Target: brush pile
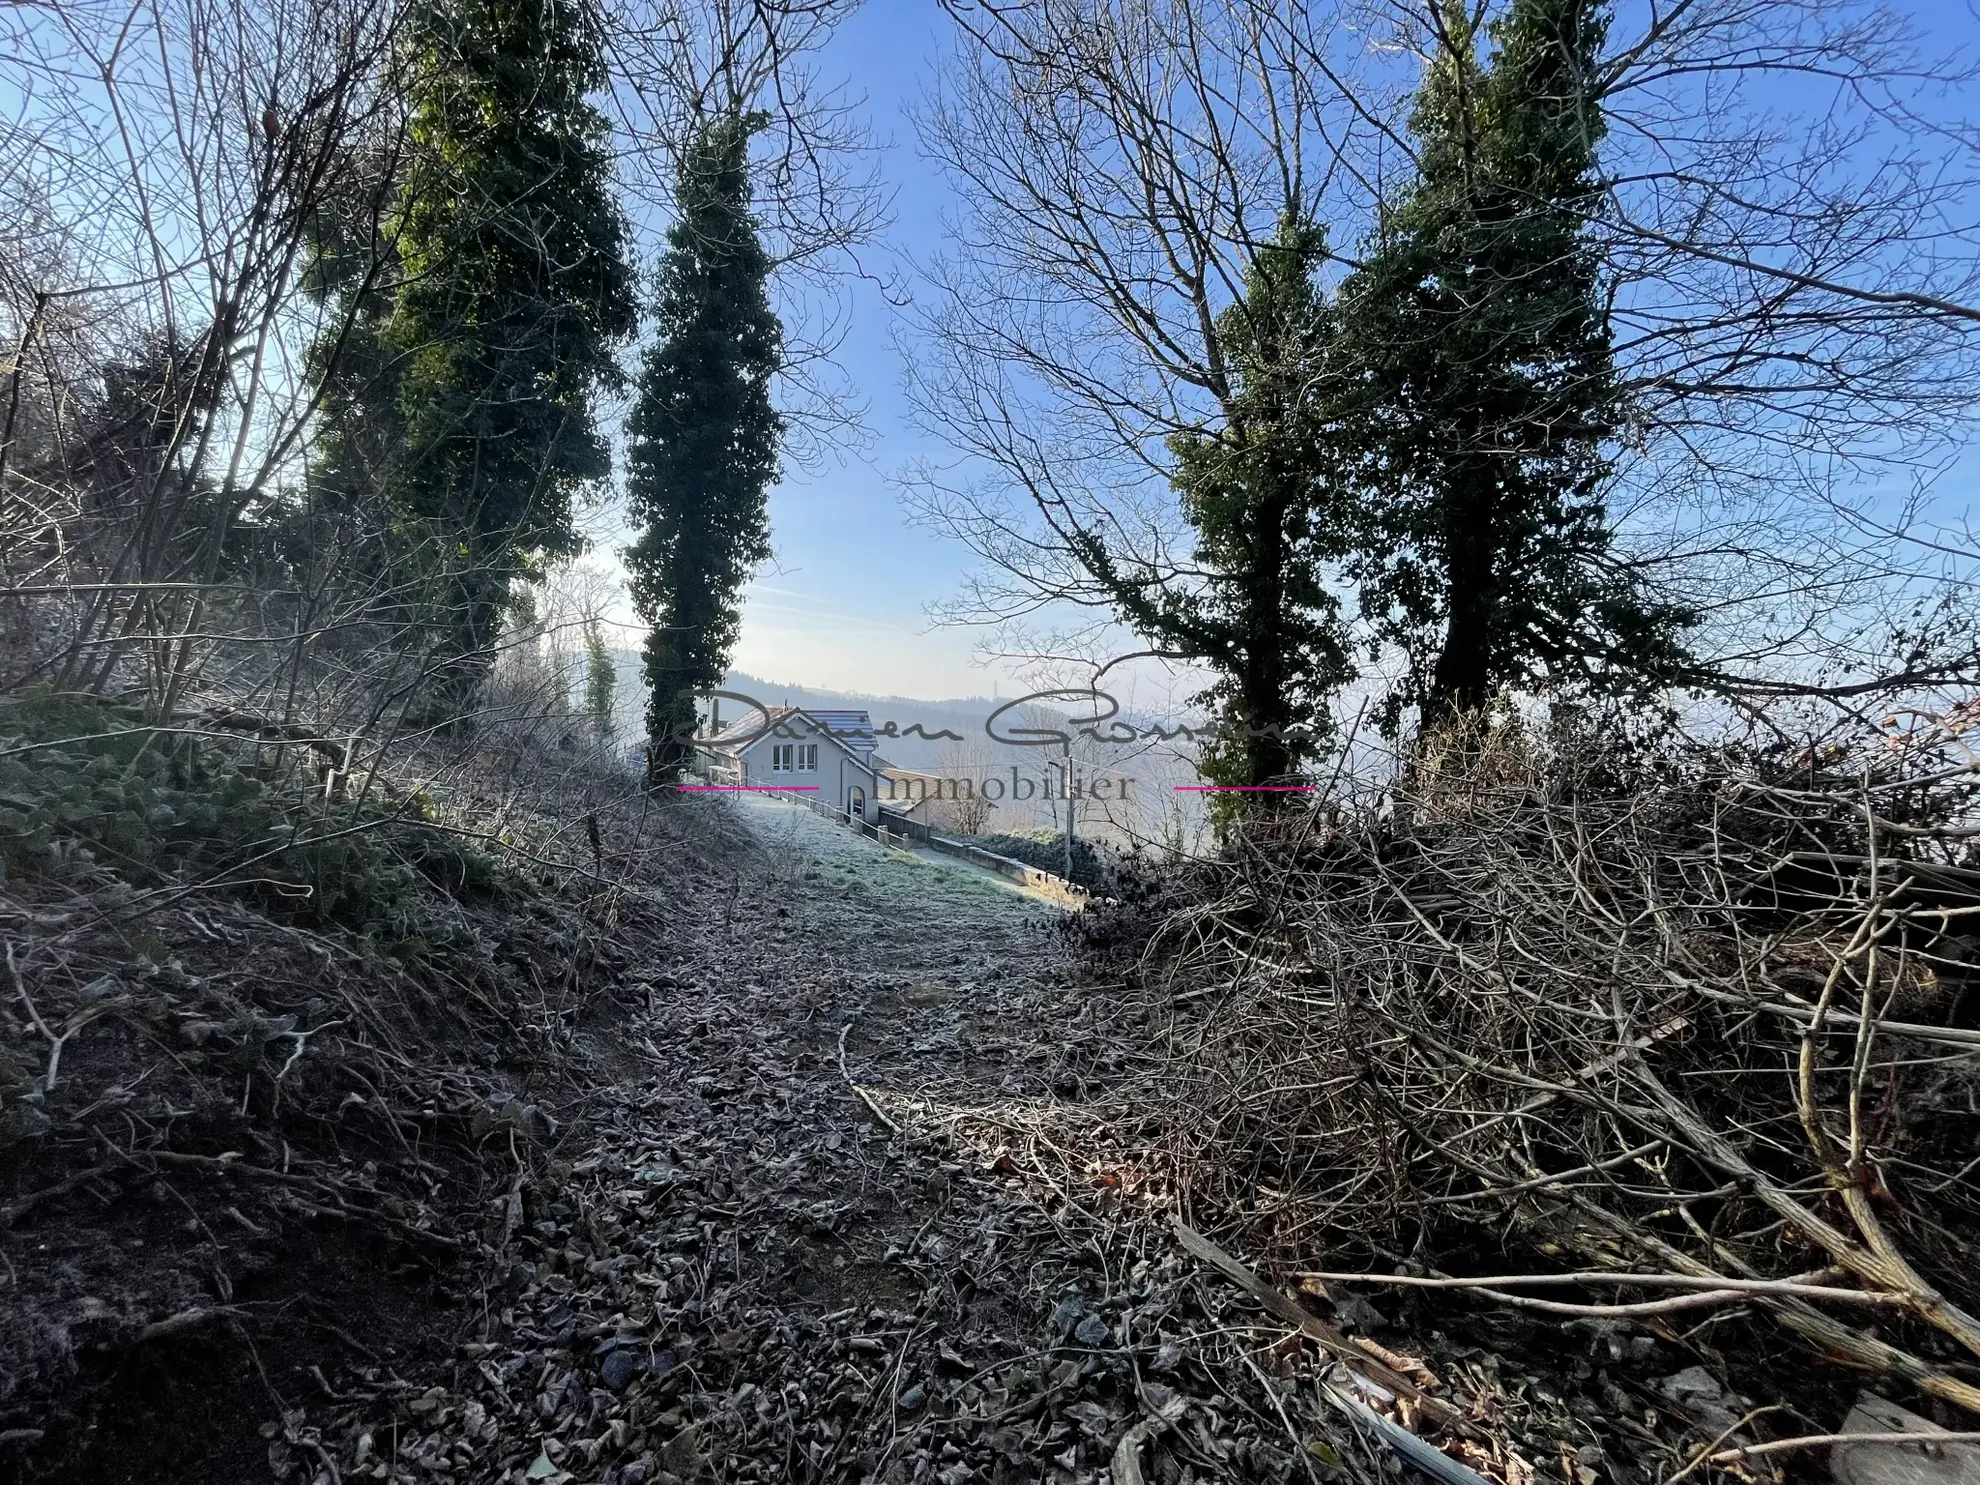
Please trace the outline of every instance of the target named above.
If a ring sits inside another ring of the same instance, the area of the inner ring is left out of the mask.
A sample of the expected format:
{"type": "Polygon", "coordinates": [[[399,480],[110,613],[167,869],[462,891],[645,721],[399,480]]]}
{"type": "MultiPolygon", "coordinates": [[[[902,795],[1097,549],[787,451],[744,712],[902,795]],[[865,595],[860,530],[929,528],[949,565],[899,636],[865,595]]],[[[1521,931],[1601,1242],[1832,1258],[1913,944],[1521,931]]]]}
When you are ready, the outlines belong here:
{"type": "Polygon", "coordinates": [[[1584,736],[1535,741],[1512,729],[1465,738],[1380,790],[1338,790],[1325,807],[1239,838],[1141,945],[1139,982],[1162,1045],[1185,1213],[1307,1269],[1376,1270],[1385,1286],[1462,1289],[1488,1303],[1556,1315],[1688,1328],[1764,1313],[1833,1363],[1909,1383],[1940,1404],[1980,1412],[1980,1180],[1980,865],[1972,861],[1974,766],[1955,714],[1794,751],[1630,753],[1584,736]]]}

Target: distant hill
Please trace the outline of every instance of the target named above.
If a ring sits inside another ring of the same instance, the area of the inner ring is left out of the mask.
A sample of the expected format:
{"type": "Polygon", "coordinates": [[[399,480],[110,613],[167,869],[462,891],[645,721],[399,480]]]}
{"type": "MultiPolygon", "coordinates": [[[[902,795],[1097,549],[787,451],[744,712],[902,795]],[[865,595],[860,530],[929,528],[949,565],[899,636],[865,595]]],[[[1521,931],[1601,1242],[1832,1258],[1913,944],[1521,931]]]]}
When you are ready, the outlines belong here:
{"type": "MultiPolygon", "coordinates": [[[[917,725],[927,736],[949,731],[966,740],[985,739],[985,721],[1002,702],[991,698],[975,697],[932,701],[770,682],[736,670],[727,677],[724,689],[749,696],[767,706],[790,705],[831,709],[865,710],[882,733],[890,721],[904,734],[917,725]]],[[[905,769],[930,769],[939,766],[945,740],[912,734],[879,739],[879,751],[887,760],[905,769]]],[[[724,705],[724,716],[734,720],[738,713],[733,702],[724,705]]]]}
{"type": "MultiPolygon", "coordinates": [[[[991,741],[985,727],[990,716],[1008,700],[980,696],[929,700],[769,681],[736,669],[728,674],[723,689],[771,707],[786,705],[841,710],[865,710],[882,734],[890,721],[901,734],[918,724],[921,734],[879,737],[878,752],[898,768],[931,773],[1008,776],[1013,768],[1034,780],[1056,775],[1058,748],[1012,746],[991,741]],[[955,733],[961,742],[940,738],[942,732],[955,733]]],[[[1174,785],[1199,781],[1183,747],[1122,748],[1082,741],[1078,748],[1082,773],[1092,766],[1133,777],[1132,806],[1084,806],[1081,830],[1122,839],[1147,838],[1195,841],[1202,833],[1201,796],[1173,793],[1174,785]]],[[[644,731],[644,684],[637,653],[619,650],[613,654],[618,677],[616,716],[621,737],[636,741],[644,731]]],[[[1058,811],[1034,790],[1026,803],[1007,797],[994,813],[990,828],[1005,831],[1059,825],[1058,811]]],[[[738,720],[745,710],[736,702],[722,703],[724,723],[738,720]]],[[[1065,708],[1042,707],[1046,726],[1069,715],[1065,708]]],[[[1006,733],[1025,724],[1014,712],[1000,721],[999,730],[1006,733]]]]}

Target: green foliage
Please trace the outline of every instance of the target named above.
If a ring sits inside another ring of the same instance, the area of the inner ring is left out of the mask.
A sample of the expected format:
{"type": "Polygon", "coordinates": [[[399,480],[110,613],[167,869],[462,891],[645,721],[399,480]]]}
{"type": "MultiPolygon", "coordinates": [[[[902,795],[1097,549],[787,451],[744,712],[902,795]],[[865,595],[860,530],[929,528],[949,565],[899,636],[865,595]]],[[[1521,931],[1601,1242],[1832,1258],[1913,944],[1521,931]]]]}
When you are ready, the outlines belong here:
{"type": "Polygon", "coordinates": [[[1244,296],[1218,316],[1215,338],[1229,381],[1222,428],[1172,437],[1173,479],[1197,538],[1195,562],[1208,575],[1202,590],[1163,597],[1154,607],[1153,637],[1180,637],[1198,657],[1215,663],[1220,677],[1201,699],[1216,707],[1223,729],[1206,750],[1201,772],[1211,782],[1254,785],[1287,778],[1324,742],[1328,732],[1327,698],[1352,672],[1338,602],[1326,584],[1329,563],[1341,557],[1344,532],[1328,450],[1324,387],[1319,383],[1332,323],[1313,274],[1324,257],[1324,233],[1291,213],[1247,271],[1244,296]]]}
{"type": "Polygon", "coordinates": [[[1427,722],[1486,705],[1503,687],[1607,682],[1674,663],[1686,614],[1646,592],[1640,577],[1616,559],[1604,495],[1625,413],[1612,359],[1601,258],[1586,226],[1605,194],[1596,152],[1605,130],[1594,74],[1609,14],[1604,0],[1514,0],[1492,28],[1492,65],[1481,70],[1465,4],[1447,0],[1441,17],[1449,41],[1428,71],[1411,124],[1420,146],[1418,179],[1390,212],[1340,292],[1339,375],[1349,394],[1341,441],[1373,521],[1353,570],[1381,634],[1411,653],[1416,674],[1396,703],[1421,702],[1427,722]]]}
{"type": "Polygon", "coordinates": [[[404,542],[429,560],[440,671],[418,711],[433,721],[462,716],[484,680],[512,583],[539,577],[546,562],[581,550],[573,508],[578,493],[609,475],[609,450],[596,424],[596,397],[620,381],[613,348],[636,329],[637,308],[625,252],[626,224],[611,194],[605,120],[588,99],[607,80],[595,20],[580,0],[424,0],[411,24],[408,97],[412,113],[413,156],[391,223],[404,276],[380,343],[404,360],[397,393],[406,444],[395,491],[404,542]]]}
{"type": "Polygon", "coordinates": [[[405,419],[400,409],[405,358],[386,343],[384,334],[403,275],[396,237],[386,229],[388,208],[405,186],[400,162],[377,150],[363,150],[332,176],[339,189],[313,196],[307,203],[309,257],[303,275],[303,290],[326,309],[325,325],[308,351],[307,374],[321,387],[319,416],[309,452],[310,492],[319,510],[362,535],[363,562],[375,573],[390,557],[382,539],[391,522],[387,501],[405,442],[405,419]]]}
{"type": "Polygon", "coordinates": [[[650,687],[648,777],[653,784],[673,781],[686,759],[695,722],[693,693],[719,686],[740,629],[740,592],[751,571],[771,554],[764,493],[777,476],[782,420],[771,404],[769,384],[781,357],[781,330],[766,288],[771,266],[750,208],[747,145],[760,120],[729,115],[705,122],[676,184],[679,213],[660,266],[657,304],[658,340],[646,355],[629,424],[629,495],[632,514],[643,530],[625,553],[635,606],[652,628],[643,654],[650,687]]]}
{"type": "Polygon", "coordinates": [[[410,930],[411,895],[421,876],[454,892],[491,892],[501,886],[494,860],[426,824],[417,795],[408,808],[390,813],[325,802],[309,780],[277,777],[234,755],[263,751],[250,741],[229,749],[208,738],[145,726],[138,712],[93,698],[40,689],[14,695],[0,705],[0,885],[23,887],[31,883],[77,888],[119,882],[140,888],[227,886],[286,916],[398,937],[410,930]]]}
{"type": "Polygon", "coordinates": [[[612,658],[607,648],[601,624],[596,618],[586,619],[584,626],[585,672],[584,707],[600,739],[612,733],[616,684],[616,673],[612,658]]]}

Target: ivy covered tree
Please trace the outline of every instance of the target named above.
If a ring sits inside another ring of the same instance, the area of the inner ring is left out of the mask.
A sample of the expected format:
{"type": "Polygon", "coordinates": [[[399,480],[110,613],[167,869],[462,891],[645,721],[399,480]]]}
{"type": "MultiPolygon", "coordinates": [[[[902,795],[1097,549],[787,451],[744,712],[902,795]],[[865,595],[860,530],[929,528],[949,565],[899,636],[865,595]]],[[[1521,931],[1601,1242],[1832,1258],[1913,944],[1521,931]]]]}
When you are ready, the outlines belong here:
{"type": "Polygon", "coordinates": [[[381,343],[402,358],[396,379],[405,448],[393,476],[401,539],[423,555],[431,632],[429,682],[411,714],[430,723],[465,717],[486,675],[512,586],[582,548],[573,513],[577,495],[609,474],[609,450],[595,422],[598,395],[621,380],[613,353],[638,324],[623,218],[612,195],[606,121],[588,98],[607,81],[595,18],[581,0],[424,0],[412,22],[409,67],[412,152],[391,224],[403,276],[381,343]]]}
{"type": "Polygon", "coordinates": [[[589,616],[584,622],[583,635],[585,662],[584,705],[597,737],[604,740],[613,732],[616,685],[616,670],[605,640],[601,620],[589,616]]]}
{"type": "Polygon", "coordinates": [[[1201,699],[1213,705],[1221,725],[1201,764],[1207,781],[1256,787],[1289,778],[1327,740],[1329,697],[1352,673],[1341,613],[1326,583],[1331,564],[1343,557],[1349,530],[1342,517],[1327,437],[1330,405],[1325,366],[1331,316],[1313,276],[1325,257],[1322,230],[1290,213],[1247,270],[1243,297],[1218,315],[1215,336],[1228,381],[1219,427],[1172,437],[1172,480],[1196,537],[1195,562],[1205,579],[1193,589],[1135,587],[1123,613],[1147,637],[1213,666],[1218,678],[1201,699]]]}
{"type": "Polygon", "coordinates": [[[676,780],[691,753],[696,692],[719,687],[740,630],[740,592],[752,571],[770,555],[765,493],[777,477],[783,422],[771,403],[770,382],[780,362],[783,336],[767,292],[771,263],[752,213],[747,154],[757,118],[727,113],[705,121],[685,156],[676,188],[678,213],[657,273],[657,339],[645,357],[628,429],[628,500],[641,534],[625,552],[634,603],[651,628],[643,653],[648,686],[648,783],[659,786],[676,780]]]}
{"type": "Polygon", "coordinates": [[[1373,522],[1354,568],[1377,629],[1411,655],[1414,675],[1393,702],[1419,704],[1425,726],[1486,706],[1505,687],[1608,683],[1672,665],[1688,615],[1654,596],[1616,555],[1604,497],[1625,412],[1613,364],[1600,252],[1587,227],[1605,192],[1596,152],[1605,130],[1595,76],[1609,11],[1603,0],[1514,0],[1492,27],[1490,68],[1481,66],[1467,4],[1449,0],[1440,8],[1439,46],[1411,119],[1419,147],[1419,173],[1340,288],[1339,367],[1354,392],[1341,435],[1373,522]]]}
{"type": "Polygon", "coordinates": [[[405,420],[400,410],[403,357],[384,341],[403,273],[388,220],[402,187],[403,159],[397,149],[366,143],[353,147],[336,189],[308,202],[308,256],[302,279],[303,291],[324,310],[322,330],[309,347],[305,368],[318,393],[315,433],[309,448],[309,509],[292,534],[298,567],[325,556],[322,533],[335,532],[328,544],[346,576],[354,564],[369,581],[378,607],[394,608],[389,570],[395,476],[405,445],[405,420]]]}

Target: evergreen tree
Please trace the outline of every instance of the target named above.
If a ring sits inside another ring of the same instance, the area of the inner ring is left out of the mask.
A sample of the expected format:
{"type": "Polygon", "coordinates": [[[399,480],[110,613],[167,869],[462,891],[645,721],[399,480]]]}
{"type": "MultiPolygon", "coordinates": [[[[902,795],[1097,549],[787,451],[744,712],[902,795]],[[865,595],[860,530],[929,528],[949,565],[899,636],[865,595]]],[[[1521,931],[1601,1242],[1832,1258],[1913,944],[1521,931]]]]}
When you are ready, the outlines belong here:
{"type": "Polygon", "coordinates": [[[587,618],[584,625],[585,671],[585,710],[591,719],[594,731],[601,740],[613,732],[616,673],[612,658],[606,646],[601,623],[595,618],[587,618]]]}
{"type": "Polygon", "coordinates": [[[648,782],[673,782],[690,755],[697,691],[719,687],[740,629],[740,588],[769,552],[765,495],[777,475],[782,421],[770,402],[769,382],[781,358],[781,328],[767,296],[771,263],[752,216],[747,151],[757,119],[730,114],[706,121],[689,151],[676,186],[678,214],[658,271],[657,341],[646,355],[629,424],[629,493],[632,516],[644,529],[625,554],[635,606],[652,627],[643,654],[649,687],[648,782]]]}
{"type": "Polygon", "coordinates": [[[125,561],[138,564],[141,571],[169,578],[200,576],[210,566],[215,575],[238,577],[249,573],[259,534],[240,502],[228,500],[194,455],[216,421],[221,381],[203,336],[147,333],[101,367],[99,388],[76,399],[72,436],[60,451],[60,468],[34,471],[43,480],[60,480],[75,491],[89,520],[116,530],[125,561]]]}
{"type": "Polygon", "coordinates": [[[1484,71],[1463,0],[1445,0],[1444,44],[1423,85],[1411,124],[1420,146],[1419,175],[1340,289],[1339,368],[1355,391],[1340,446],[1356,460],[1372,524],[1356,567],[1365,609],[1416,661],[1411,686],[1395,700],[1421,703],[1425,726],[1485,705],[1505,686],[1611,681],[1673,662],[1687,615],[1656,600],[1614,556],[1604,494],[1625,409],[1614,372],[1599,253],[1585,224],[1604,193],[1596,151],[1606,128],[1593,80],[1608,17],[1605,0],[1514,0],[1492,28],[1494,56],[1484,71]]]}
{"type": "Polygon", "coordinates": [[[386,219],[402,186],[398,161],[389,151],[360,145],[346,168],[336,173],[341,188],[307,201],[309,252],[301,287],[325,311],[323,328],[308,350],[306,370],[319,389],[317,425],[309,449],[309,505],[291,525],[292,560],[300,571],[331,553],[347,578],[355,565],[388,607],[390,583],[383,580],[393,556],[387,540],[394,524],[390,501],[405,440],[405,421],[399,409],[404,358],[384,342],[401,277],[401,265],[386,219]]]}
{"type": "Polygon", "coordinates": [[[1255,786],[1286,779],[1322,744],[1328,732],[1327,697],[1352,674],[1338,604],[1325,584],[1329,564],[1345,553],[1327,440],[1329,403],[1324,370],[1330,318],[1313,276],[1324,257],[1324,234],[1312,224],[1289,214],[1247,271],[1244,297],[1217,317],[1216,340],[1229,382],[1221,427],[1171,438],[1173,480],[1197,537],[1194,561],[1206,576],[1202,587],[1187,593],[1171,589],[1126,611],[1144,633],[1213,664],[1220,677],[1201,699],[1216,706],[1222,731],[1206,752],[1201,772],[1211,782],[1255,786]]]}
{"type": "Polygon", "coordinates": [[[637,327],[637,307],[624,250],[626,227],[611,194],[605,118],[587,100],[606,81],[599,34],[583,0],[424,0],[413,21],[410,65],[413,154],[392,228],[404,275],[381,343],[405,358],[397,392],[406,448],[394,477],[402,537],[428,558],[437,674],[413,713],[430,721],[458,719],[468,711],[489,668],[504,606],[517,579],[539,579],[546,563],[581,550],[572,512],[577,494],[609,473],[609,448],[595,425],[596,396],[619,381],[613,348],[637,327]]]}

